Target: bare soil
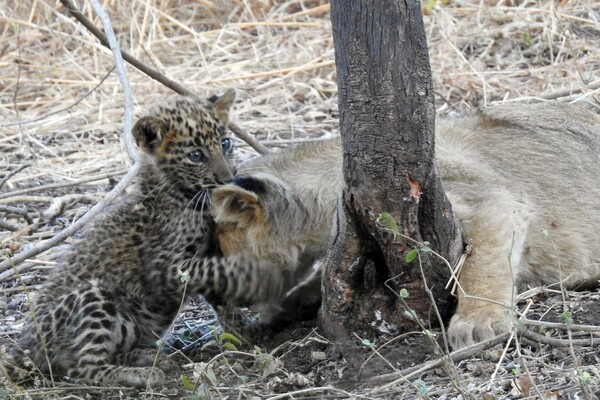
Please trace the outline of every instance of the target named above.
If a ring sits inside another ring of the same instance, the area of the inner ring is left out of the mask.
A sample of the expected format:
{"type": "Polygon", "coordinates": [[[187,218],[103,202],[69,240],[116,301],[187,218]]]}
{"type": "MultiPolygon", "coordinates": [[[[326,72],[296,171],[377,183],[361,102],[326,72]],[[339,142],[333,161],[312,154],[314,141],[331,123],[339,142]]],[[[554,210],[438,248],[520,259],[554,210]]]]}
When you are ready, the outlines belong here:
{"type": "MultiPolygon", "coordinates": [[[[199,301],[190,303],[174,328],[170,351],[180,368],[170,372],[168,384],[156,390],[134,391],[126,388],[92,387],[38,377],[25,386],[0,379],[0,399],[123,399],[127,398],[216,399],[326,399],[349,398],[388,399],[510,399],[514,398],[597,399],[600,376],[597,344],[600,324],[600,291],[561,292],[558,288],[532,288],[521,296],[517,311],[530,322],[516,322],[515,334],[484,351],[474,350],[434,366],[429,363],[447,354],[441,330],[433,337],[420,330],[397,337],[366,337],[361,331],[344,342],[332,342],[321,335],[313,320],[296,324],[268,338],[255,339],[232,347],[209,327],[217,324],[210,309],[199,301]],[[203,340],[188,340],[186,329],[206,335],[203,340]]],[[[112,55],[56,1],[0,2],[0,262],[19,254],[71,225],[110,191],[132,165],[123,147],[123,88],[115,71],[112,55]]],[[[338,134],[337,93],[328,2],[320,0],[250,0],[140,1],[111,0],[103,2],[121,46],[135,57],[203,96],[234,87],[238,97],[232,118],[244,131],[251,133],[270,149],[338,134]]],[[[439,116],[454,116],[496,103],[557,100],[590,103],[600,110],[600,2],[587,0],[456,0],[438,1],[424,13],[439,116]]],[[[0,271],[0,345],[16,339],[29,309],[26,292],[34,292],[42,284],[69,240],[0,271]]],[[[135,115],[173,92],[130,66],[125,69],[132,88],[135,115]]],[[[257,153],[238,140],[238,157],[243,160],[257,153]]],[[[82,11],[100,25],[89,3],[80,0],[82,11]]]]}

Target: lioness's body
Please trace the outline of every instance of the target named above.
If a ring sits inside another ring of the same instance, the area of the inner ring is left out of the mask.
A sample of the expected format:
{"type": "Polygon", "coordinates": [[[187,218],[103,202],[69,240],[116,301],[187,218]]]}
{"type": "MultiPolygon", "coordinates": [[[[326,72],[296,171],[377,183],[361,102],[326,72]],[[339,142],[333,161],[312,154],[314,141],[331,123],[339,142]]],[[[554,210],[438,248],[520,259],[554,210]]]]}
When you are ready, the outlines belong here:
{"type": "MultiPolygon", "coordinates": [[[[461,272],[459,281],[463,291],[472,296],[489,299],[507,306],[512,304],[515,285],[519,283],[538,285],[562,281],[568,286],[600,277],[600,116],[580,107],[559,103],[544,103],[532,105],[513,105],[492,107],[466,118],[436,122],[436,162],[443,184],[465,236],[472,245],[472,251],[461,272]]],[[[263,183],[263,191],[227,185],[217,191],[215,206],[217,224],[226,221],[230,229],[222,229],[219,238],[225,253],[243,253],[269,259],[275,254],[288,254],[288,260],[282,259],[281,267],[306,273],[308,263],[325,254],[334,213],[342,187],[342,154],[339,146],[326,142],[255,160],[241,168],[239,174],[263,183]],[[237,190],[236,197],[245,192],[246,199],[255,196],[253,208],[238,207],[237,218],[233,202],[226,208],[221,207],[233,191],[237,190]],[[227,245],[236,229],[241,234],[248,232],[246,239],[231,247],[227,245]],[[263,217],[247,218],[258,210],[263,217]],[[246,222],[236,225],[245,213],[246,222]]],[[[459,288],[459,304],[448,330],[453,347],[460,347],[489,337],[507,328],[504,307],[488,302],[466,298],[459,288]]]]}

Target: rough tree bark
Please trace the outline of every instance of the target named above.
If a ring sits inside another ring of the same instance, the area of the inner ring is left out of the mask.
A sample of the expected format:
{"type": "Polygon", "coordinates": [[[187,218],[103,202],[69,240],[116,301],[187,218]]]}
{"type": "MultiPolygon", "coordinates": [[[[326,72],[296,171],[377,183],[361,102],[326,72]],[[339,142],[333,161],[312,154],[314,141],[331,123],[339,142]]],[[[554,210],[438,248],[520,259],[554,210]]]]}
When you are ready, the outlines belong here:
{"type": "Polygon", "coordinates": [[[443,317],[447,316],[451,302],[448,291],[444,287],[451,273],[442,260],[422,252],[423,275],[418,260],[409,263],[405,262],[405,253],[416,243],[394,234],[376,221],[380,213],[387,213],[395,219],[400,234],[419,242],[428,241],[430,248],[444,256],[453,266],[462,252],[462,242],[459,229],[434,167],[434,125],[435,111],[428,54],[419,0],[331,0],[331,6],[339,95],[340,118],[344,156],[344,175],[346,186],[337,213],[336,232],[330,254],[325,264],[323,287],[324,298],[319,320],[324,331],[331,337],[344,337],[355,331],[361,335],[373,335],[381,324],[401,332],[415,328],[398,296],[386,287],[385,282],[397,293],[405,287],[410,295],[405,300],[427,326],[437,324],[423,276],[443,317]],[[375,311],[381,312],[379,320],[375,311]]]}

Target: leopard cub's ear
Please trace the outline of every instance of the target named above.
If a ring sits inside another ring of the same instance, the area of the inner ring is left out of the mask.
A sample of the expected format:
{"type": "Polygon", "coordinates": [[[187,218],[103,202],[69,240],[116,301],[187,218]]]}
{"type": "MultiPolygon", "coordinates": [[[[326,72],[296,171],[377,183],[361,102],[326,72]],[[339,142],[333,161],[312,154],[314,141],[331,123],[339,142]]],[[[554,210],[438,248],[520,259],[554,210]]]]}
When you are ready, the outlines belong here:
{"type": "Polygon", "coordinates": [[[134,126],[132,132],[138,146],[145,152],[152,155],[161,144],[164,137],[168,130],[168,124],[163,120],[153,116],[145,116],[138,120],[134,126]]]}
{"type": "Polygon", "coordinates": [[[224,94],[220,96],[216,95],[211,96],[208,100],[212,104],[216,114],[220,121],[225,125],[228,123],[229,117],[229,111],[235,99],[235,90],[230,88],[224,94]]]}

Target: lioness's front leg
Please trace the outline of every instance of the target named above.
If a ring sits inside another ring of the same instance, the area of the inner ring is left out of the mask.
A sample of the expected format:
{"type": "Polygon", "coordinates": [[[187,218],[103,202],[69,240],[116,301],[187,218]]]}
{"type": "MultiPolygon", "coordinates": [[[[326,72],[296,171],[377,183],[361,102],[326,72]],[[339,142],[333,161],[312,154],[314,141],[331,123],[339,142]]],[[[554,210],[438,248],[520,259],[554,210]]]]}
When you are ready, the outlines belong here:
{"type": "Polygon", "coordinates": [[[487,339],[510,329],[510,321],[507,309],[513,305],[516,279],[524,265],[523,255],[531,213],[525,202],[516,200],[507,192],[501,190],[485,194],[487,198],[472,202],[473,206],[462,204],[458,199],[456,210],[461,220],[463,229],[472,242],[472,251],[460,272],[458,294],[458,308],[450,323],[448,334],[451,346],[456,349],[487,339]]]}

